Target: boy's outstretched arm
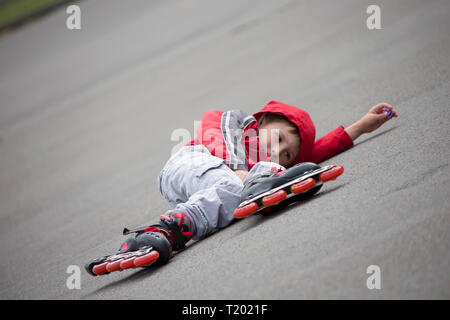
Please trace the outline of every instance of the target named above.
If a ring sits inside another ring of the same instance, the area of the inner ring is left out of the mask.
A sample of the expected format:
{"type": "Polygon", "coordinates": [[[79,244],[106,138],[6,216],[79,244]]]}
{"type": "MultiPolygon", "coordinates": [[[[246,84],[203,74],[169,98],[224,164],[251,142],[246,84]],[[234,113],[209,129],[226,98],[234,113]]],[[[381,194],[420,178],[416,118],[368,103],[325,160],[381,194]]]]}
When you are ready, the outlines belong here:
{"type": "Polygon", "coordinates": [[[386,103],[380,103],[371,108],[367,114],[362,117],[362,118],[346,128],[341,125],[316,141],[309,161],[319,163],[332,157],[346,150],[354,145],[353,142],[360,136],[365,133],[371,132],[375,130],[390,119],[389,112],[392,117],[398,117],[397,113],[392,106],[386,103]]]}
{"type": "Polygon", "coordinates": [[[358,138],[362,134],[371,132],[377,129],[391,118],[388,113],[383,110],[389,110],[393,117],[398,117],[397,113],[394,108],[390,105],[386,103],[379,103],[370,109],[368,113],[359,120],[348,127],[344,129],[353,141],[358,138]]]}

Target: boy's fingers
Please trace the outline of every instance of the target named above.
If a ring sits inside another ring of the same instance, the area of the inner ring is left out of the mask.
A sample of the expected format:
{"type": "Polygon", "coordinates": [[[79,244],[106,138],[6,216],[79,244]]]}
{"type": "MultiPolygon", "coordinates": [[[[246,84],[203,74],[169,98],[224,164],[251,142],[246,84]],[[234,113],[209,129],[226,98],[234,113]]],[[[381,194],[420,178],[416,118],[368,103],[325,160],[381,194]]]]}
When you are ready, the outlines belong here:
{"type": "Polygon", "coordinates": [[[382,114],[387,114],[389,115],[389,119],[393,117],[398,117],[398,113],[397,112],[390,104],[385,103],[381,103],[379,104],[378,104],[374,107],[373,107],[372,111],[379,114],[384,113],[382,114]]]}
{"type": "Polygon", "coordinates": [[[381,112],[385,109],[387,109],[392,112],[393,111],[393,107],[390,105],[386,103],[380,103],[376,105],[371,109],[377,113],[383,113],[381,112]]]}
{"type": "Polygon", "coordinates": [[[383,113],[377,114],[379,121],[383,123],[389,120],[390,118],[389,114],[385,112],[381,112],[383,113]]]}
{"type": "Polygon", "coordinates": [[[397,117],[398,115],[396,111],[391,105],[384,103],[383,105],[383,109],[387,109],[391,111],[389,112],[391,112],[393,117],[397,117]]]}

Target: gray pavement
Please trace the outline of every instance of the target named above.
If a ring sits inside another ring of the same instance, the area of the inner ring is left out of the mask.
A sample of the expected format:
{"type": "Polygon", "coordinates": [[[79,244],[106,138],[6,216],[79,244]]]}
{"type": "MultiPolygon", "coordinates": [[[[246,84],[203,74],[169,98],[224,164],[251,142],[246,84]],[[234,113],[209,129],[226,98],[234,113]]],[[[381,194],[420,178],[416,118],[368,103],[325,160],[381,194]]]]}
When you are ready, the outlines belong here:
{"type": "Polygon", "coordinates": [[[382,30],[368,30],[366,24],[368,1],[227,1],[195,0],[173,1],[85,1],[79,2],[82,13],[82,30],[67,30],[65,23],[67,16],[63,8],[0,39],[0,228],[1,256],[0,299],[418,299],[450,298],[450,167],[450,19],[449,1],[380,1],[382,30]],[[81,271],[81,289],[69,290],[66,285],[68,265],[82,266],[91,259],[116,250],[123,240],[121,229],[154,221],[167,208],[156,186],[156,176],[179,141],[170,140],[175,129],[183,128],[194,134],[194,125],[206,110],[239,108],[253,114],[273,98],[309,110],[320,136],[340,125],[349,126],[378,102],[390,102],[400,115],[375,132],[357,139],[356,147],[325,162],[343,164],[345,175],[323,187],[314,199],[288,207],[283,212],[241,220],[201,241],[193,243],[164,267],[123,272],[94,278],[81,271]],[[366,268],[375,264],[381,269],[381,289],[368,290],[366,268]]]}

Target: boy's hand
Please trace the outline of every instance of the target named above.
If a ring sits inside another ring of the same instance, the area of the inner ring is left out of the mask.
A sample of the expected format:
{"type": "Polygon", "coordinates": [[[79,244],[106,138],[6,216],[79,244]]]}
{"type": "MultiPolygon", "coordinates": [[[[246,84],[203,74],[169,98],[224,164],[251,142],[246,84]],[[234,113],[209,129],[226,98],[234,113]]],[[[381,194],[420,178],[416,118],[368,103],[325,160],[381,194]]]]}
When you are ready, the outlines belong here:
{"type": "Polygon", "coordinates": [[[387,112],[382,112],[386,109],[391,112],[393,117],[398,117],[397,113],[392,106],[386,103],[380,103],[371,108],[367,114],[359,120],[362,132],[363,133],[368,133],[373,131],[380,127],[383,124],[390,119],[390,118],[387,112]]]}
{"type": "Polygon", "coordinates": [[[345,129],[353,141],[362,134],[371,132],[375,130],[390,119],[389,113],[383,110],[389,110],[393,117],[398,117],[397,113],[392,106],[386,103],[379,103],[370,109],[368,113],[359,120],[347,128],[345,129]]]}
{"type": "Polygon", "coordinates": [[[242,180],[240,181],[244,181],[248,174],[248,171],[242,170],[234,170],[234,173],[242,180]]]}

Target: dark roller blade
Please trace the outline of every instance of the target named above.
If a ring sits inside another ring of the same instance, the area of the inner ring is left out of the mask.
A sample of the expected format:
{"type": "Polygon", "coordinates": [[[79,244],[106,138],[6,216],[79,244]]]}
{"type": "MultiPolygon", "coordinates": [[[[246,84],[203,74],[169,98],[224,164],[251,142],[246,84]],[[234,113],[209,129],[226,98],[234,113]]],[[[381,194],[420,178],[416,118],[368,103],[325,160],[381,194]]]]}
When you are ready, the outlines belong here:
{"type": "Polygon", "coordinates": [[[318,192],[323,183],[333,180],[342,174],[344,170],[343,166],[333,165],[322,167],[314,163],[309,162],[305,162],[283,171],[262,174],[252,179],[246,183],[242,192],[240,205],[234,210],[234,218],[244,218],[260,211],[269,212],[273,206],[284,207],[288,204],[311,196],[318,192]]]}

